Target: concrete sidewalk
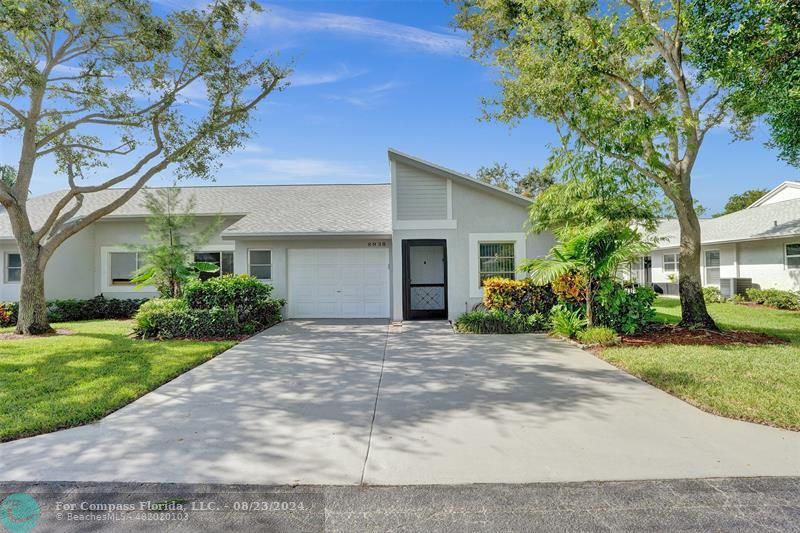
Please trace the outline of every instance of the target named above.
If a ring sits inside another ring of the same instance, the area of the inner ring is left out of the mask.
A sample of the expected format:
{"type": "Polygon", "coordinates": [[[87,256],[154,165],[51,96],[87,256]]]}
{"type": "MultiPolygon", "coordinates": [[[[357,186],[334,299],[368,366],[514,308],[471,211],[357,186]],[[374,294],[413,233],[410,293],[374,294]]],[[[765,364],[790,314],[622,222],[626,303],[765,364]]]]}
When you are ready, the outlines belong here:
{"type": "Polygon", "coordinates": [[[447,323],[407,323],[399,333],[389,333],[386,321],[289,321],[247,341],[94,424],[0,445],[0,479],[275,484],[436,484],[649,479],[748,476],[800,476],[800,433],[720,418],[698,410],[572,346],[543,335],[483,336],[453,334],[447,323]]]}

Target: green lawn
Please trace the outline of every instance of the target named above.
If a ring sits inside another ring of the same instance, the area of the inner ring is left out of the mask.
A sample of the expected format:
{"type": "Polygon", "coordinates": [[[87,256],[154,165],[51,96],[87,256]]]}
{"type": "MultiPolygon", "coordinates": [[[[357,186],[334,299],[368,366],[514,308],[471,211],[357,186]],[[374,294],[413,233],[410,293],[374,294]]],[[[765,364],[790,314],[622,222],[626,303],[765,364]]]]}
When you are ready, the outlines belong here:
{"type": "Polygon", "coordinates": [[[14,340],[0,340],[0,442],[82,424],[99,419],[232,346],[234,341],[142,341],[129,338],[130,322],[111,320],[59,324],[55,327],[73,330],[74,335],[14,340]]]}
{"type": "MultiPolygon", "coordinates": [[[[762,332],[789,339],[789,345],[678,346],[668,345],[653,347],[624,347],[607,349],[600,356],[636,376],[705,410],[724,416],[772,425],[800,431],[800,312],[783,311],[766,308],[729,304],[712,304],[708,309],[722,329],[740,329],[762,332]]],[[[680,314],[680,305],[677,299],[660,298],[656,304],[659,320],[666,322],[677,322],[680,314]]]]}

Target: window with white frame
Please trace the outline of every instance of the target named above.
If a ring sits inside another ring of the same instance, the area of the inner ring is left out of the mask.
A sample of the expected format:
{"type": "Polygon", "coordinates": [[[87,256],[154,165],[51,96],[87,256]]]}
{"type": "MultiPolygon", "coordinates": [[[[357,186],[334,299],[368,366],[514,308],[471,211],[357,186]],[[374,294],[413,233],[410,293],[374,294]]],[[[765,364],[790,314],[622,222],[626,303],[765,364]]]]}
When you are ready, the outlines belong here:
{"type": "Polygon", "coordinates": [[[800,269],[800,243],[785,244],[785,255],[786,265],[787,269],[800,269]]]}
{"type": "Polygon", "coordinates": [[[233,251],[225,251],[221,252],[194,252],[194,262],[200,262],[211,263],[220,268],[215,272],[200,272],[200,279],[205,280],[212,277],[216,277],[228,274],[233,274],[234,269],[233,266],[233,251]]]}
{"type": "Polygon", "coordinates": [[[271,250],[249,250],[249,274],[254,277],[260,280],[271,280],[271,250]]]}
{"type": "Polygon", "coordinates": [[[144,259],[143,255],[135,251],[127,251],[123,252],[110,252],[109,257],[110,285],[130,285],[135,271],[142,267],[144,259]]]}
{"type": "Polygon", "coordinates": [[[22,268],[21,257],[19,253],[7,253],[5,262],[6,268],[5,277],[5,281],[11,283],[16,283],[21,281],[21,276],[22,268]]]}
{"type": "Polygon", "coordinates": [[[666,272],[676,272],[678,269],[678,254],[673,253],[671,254],[663,254],[663,270],[666,272]]]}
{"type": "Polygon", "coordinates": [[[514,254],[515,242],[479,242],[479,274],[481,287],[483,284],[483,280],[492,277],[502,277],[511,279],[515,279],[515,256],[514,254]]]}

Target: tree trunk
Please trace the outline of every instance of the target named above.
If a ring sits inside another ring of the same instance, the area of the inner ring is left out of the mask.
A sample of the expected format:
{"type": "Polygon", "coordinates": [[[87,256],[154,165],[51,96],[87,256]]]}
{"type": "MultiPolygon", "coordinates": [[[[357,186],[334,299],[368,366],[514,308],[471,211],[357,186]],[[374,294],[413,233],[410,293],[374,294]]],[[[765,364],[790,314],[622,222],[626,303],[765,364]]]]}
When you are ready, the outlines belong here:
{"type": "Polygon", "coordinates": [[[679,280],[679,290],[681,305],[681,318],[680,325],[686,327],[698,327],[715,330],[719,329],[707,311],[702,289],[702,281],[700,269],[701,245],[701,237],[700,224],[693,206],[693,200],[689,194],[688,198],[682,198],[683,207],[676,204],[680,229],[679,280]]]}
{"type": "Polygon", "coordinates": [[[18,314],[16,333],[26,335],[48,334],[53,332],[48,320],[44,288],[44,262],[40,260],[40,255],[37,250],[25,250],[20,246],[20,251],[22,262],[22,273],[18,314]]]}
{"type": "Polygon", "coordinates": [[[594,327],[593,306],[593,290],[594,290],[592,277],[588,278],[586,293],[586,315],[587,327],[594,327]]]}

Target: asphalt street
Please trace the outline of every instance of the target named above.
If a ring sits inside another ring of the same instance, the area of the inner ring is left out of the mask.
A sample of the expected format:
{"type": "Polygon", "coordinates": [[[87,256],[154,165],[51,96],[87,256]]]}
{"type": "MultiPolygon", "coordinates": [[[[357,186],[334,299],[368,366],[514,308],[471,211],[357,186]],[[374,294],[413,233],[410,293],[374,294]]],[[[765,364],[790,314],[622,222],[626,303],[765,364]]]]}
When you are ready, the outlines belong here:
{"type": "Polygon", "coordinates": [[[423,531],[427,532],[518,531],[800,531],[800,478],[783,477],[562,483],[390,486],[293,486],[56,482],[38,483],[0,482],[0,509],[8,516],[10,494],[33,496],[36,506],[17,511],[17,518],[32,528],[15,531],[54,532],[228,531],[301,532],[423,531]]]}

